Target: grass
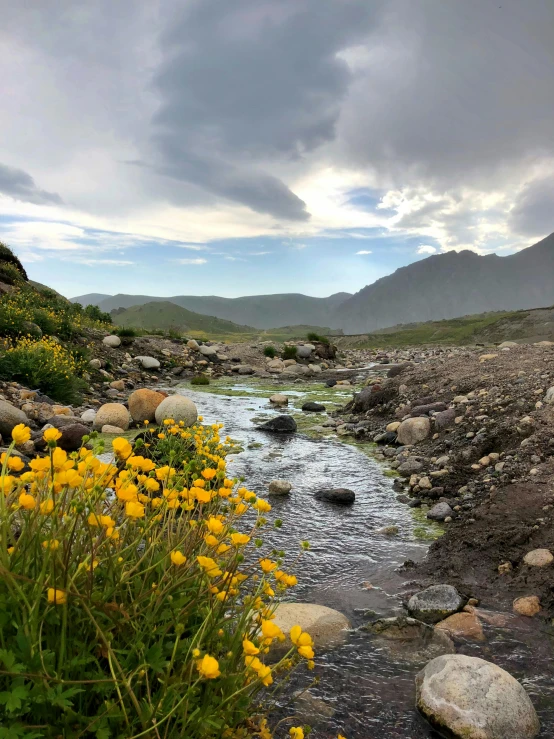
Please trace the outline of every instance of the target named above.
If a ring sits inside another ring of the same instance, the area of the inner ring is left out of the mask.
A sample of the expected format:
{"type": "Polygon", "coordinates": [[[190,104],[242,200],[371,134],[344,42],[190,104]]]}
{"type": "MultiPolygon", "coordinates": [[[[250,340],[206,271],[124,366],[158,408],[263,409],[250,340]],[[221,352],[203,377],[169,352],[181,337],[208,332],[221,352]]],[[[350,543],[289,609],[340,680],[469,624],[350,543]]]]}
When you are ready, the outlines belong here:
{"type": "Polygon", "coordinates": [[[265,356],[273,359],[276,355],[276,350],[274,346],[270,345],[269,345],[265,347],[263,352],[265,356]]]}
{"type": "Polygon", "coordinates": [[[192,377],[190,381],[191,385],[198,386],[205,386],[210,384],[210,382],[209,378],[204,375],[197,375],[199,376],[192,377]]]}
{"type": "Polygon", "coordinates": [[[314,342],[322,343],[327,345],[329,344],[329,340],[327,337],[314,332],[309,332],[307,335],[308,340],[314,342]]]}
{"type": "Polygon", "coordinates": [[[295,346],[285,346],[283,350],[282,357],[285,360],[296,359],[297,353],[297,347],[295,346]]]}

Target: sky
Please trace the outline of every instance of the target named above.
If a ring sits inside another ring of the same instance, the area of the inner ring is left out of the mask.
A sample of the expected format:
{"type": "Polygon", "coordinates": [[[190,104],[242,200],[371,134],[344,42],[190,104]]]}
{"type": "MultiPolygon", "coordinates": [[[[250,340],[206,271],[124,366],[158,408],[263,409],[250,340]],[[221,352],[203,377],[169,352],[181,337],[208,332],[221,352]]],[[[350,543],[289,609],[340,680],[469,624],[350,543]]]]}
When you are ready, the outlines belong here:
{"type": "Polygon", "coordinates": [[[213,0],[28,0],[24,3],[0,0],[0,96],[0,238],[20,256],[30,276],[70,297],[87,293],[238,295],[295,292],[321,296],[341,291],[354,292],[403,265],[446,251],[467,249],[505,255],[524,249],[554,231],[554,2],[547,0],[213,0]]]}

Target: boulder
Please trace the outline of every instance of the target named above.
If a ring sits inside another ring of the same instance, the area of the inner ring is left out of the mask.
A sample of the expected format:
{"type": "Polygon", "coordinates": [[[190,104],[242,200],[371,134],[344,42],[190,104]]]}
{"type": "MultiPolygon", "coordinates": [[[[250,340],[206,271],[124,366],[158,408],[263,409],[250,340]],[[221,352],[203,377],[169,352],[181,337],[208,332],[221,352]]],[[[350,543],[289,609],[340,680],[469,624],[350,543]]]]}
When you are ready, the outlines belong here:
{"type": "Polygon", "coordinates": [[[423,464],[415,459],[408,459],[400,465],[397,469],[398,473],[403,477],[407,478],[414,474],[416,474],[423,469],[423,464]]]}
{"type": "Polygon", "coordinates": [[[436,413],[433,417],[434,422],[437,429],[445,429],[450,427],[454,425],[456,416],[456,411],[453,409],[449,409],[441,412],[436,413]]]}
{"type": "Polygon", "coordinates": [[[324,405],[319,403],[310,401],[303,404],[302,407],[302,411],[309,412],[325,412],[326,409],[324,405]]]}
{"type": "Polygon", "coordinates": [[[335,489],[326,489],[317,491],[314,495],[315,499],[342,504],[352,504],[355,500],[355,493],[351,490],[344,488],[337,488],[335,489]]]}
{"type": "Polygon", "coordinates": [[[460,637],[476,641],[484,641],[485,638],[481,622],[475,613],[471,612],[460,612],[454,614],[439,622],[435,628],[439,630],[443,630],[454,637],[460,637]]]}
{"type": "Polygon", "coordinates": [[[297,425],[295,420],[292,416],[286,415],[279,415],[260,425],[258,428],[265,431],[276,433],[294,433],[297,429],[297,425]]]}
{"type": "Polygon", "coordinates": [[[293,603],[281,603],[276,607],[274,622],[283,632],[287,637],[286,641],[275,647],[283,652],[289,651],[291,644],[288,634],[294,625],[300,625],[303,631],[308,632],[314,641],[314,648],[316,652],[331,648],[340,645],[346,640],[350,624],[347,618],[340,612],[325,606],[315,604],[293,603]]]}
{"type": "Polygon", "coordinates": [[[523,561],[526,565],[534,567],[544,567],[550,565],[554,561],[554,557],[548,549],[536,549],[529,552],[524,556],[523,561]]]}
{"type": "Polygon", "coordinates": [[[130,413],[134,422],[141,423],[145,421],[153,422],[155,419],[155,412],[157,408],[164,399],[164,395],[158,392],[144,388],[135,391],[129,396],[128,403],[130,413]]]}
{"type": "Polygon", "coordinates": [[[377,637],[378,642],[395,658],[410,662],[421,662],[443,655],[455,653],[455,647],[449,636],[443,631],[436,631],[432,626],[412,618],[404,616],[383,618],[377,620],[361,628],[377,637]]]}
{"type": "Polygon", "coordinates": [[[118,336],[114,335],[105,336],[102,343],[107,346],[111,348],[116,348],[120,346],[121,344],[121,340],[118,336]]]}
{"type": "Polygon", "coordinates": [[[554,386],[553,386],[548,389],[544,398],[544,402],[548,404],[554,404],[554,386]]]}
{"type": "Polygon", "coordinates": [[[68,452],[77,451],[82,445],[82,438],[90,433],[90,429],[82,423],[72,423],[72,424],[65,426],[61,429],[62,436],[57,442],[59,447],[68,452]]]}
{"type": "Polygon", "coordinates": [[[281,394],[274,394],[269,398],[269,402],[275,405],[283,406],[284,405],[288,405],[290,399],[286,396],[281,394]]]}
{"type": "Polygon", "coordinates": [[[280,373],[284,370],[285,366],[281,359],[273,359],[268,363],[267,367],[269,372],[276,372],[280,373]]]}
{"type": "Polygon", "coordinates": [[[81,415],[80,420],[86,424],[90,424],[94,423],[97,411],[93,409],[86,409],[81,415]]]}
{"type": "Polygon", "coordinates": [[[297,349],[297,357],[303,359],[307,359],[311,356],[313,349],[308,345],[304,345],[302,346],[298,346],[297,349]]]}
{"type": "Polygon", "coordinates": [[[515,599],[513,603],[513,609],[516,614],[524,616],[532,617],[539,613],[541,609],[539,598],[536,596],[526,596],[515,599]]]}
{"type": "Polygon", "coordinates": [[[63,429],[64,427],[72,425],[77,423],[81,424],[81,418],[74,416],[54,415],[48,421],[49,425],[59,429],[63,429]]]}
{"type": "Polygon", "coordinates": [[[102,426],[101,432],[104,434],[107,434],[120,435],[126,432],[120,427],[108,424],[102,426]]]}
{"type": "Polygon", "coordinates": [[[289,494],[292,488],[292,484],[290,482],[283,480],[274,480],[270,482],[268,489],[268,493],[271,495],[285,495],[289,494]]]}
{"type": "Polygon", "coordinates": [[[177,423],[183,422],[186,427],[191,426],[196,423],[198,416],[197,408],[193,401],[182,395],[174,395],[166,398],[159,404],[155,410],[155,423],[162,424],[165,419],[172,419],[177,423]]]}
{"type": "Polygon", "coordinates": [[[159,369],[161,365],[159,361],[155,358],[150,356],[138,356],[134,358],[141,363],[142,368],[148,370],[159,369]]]}
{"type": "Polygon", "coordinates": [[[187,347],[192,350],[195,351],[199,351],[200,347],[200,346],[196,340],[192,339],[187,342],[187,347]]]}
{"type": "Polygon", "coordinates": [[[250,375],[254,374],[254,370],[251,366],[247,365],[241,365],[238,369],[238,374],[241,375],[250,375]]]}
{"type": "Polygon", "coordinates": [[[402,445],[412,445],[424,440],[431,434],[431,425],[428,417],[417,417],[407,419],[401,423],[397,431],[397,435],[398,443],[402,445]]]}
{"type": "Polygon", "coordinates": [[[318,364],[309,364],[308,367],[309,370],[314,373],[317,374],[322,372],[322,367],[318,364]]]}
{"type": "Polygon", "coordinates": [[[124,405],[117,403],[108,403],[101,406],[97,412],[93,425],[94,429],[99,430],[106,425],[117,427],[126,430],[129,428],[130,420],[129,412],[124,405]]]}
{"type": "Polygon", "coordinates": [[[465,601],[455,588],[447,584],[437,584],[429,587],[413,595],[408,602],[408,612],[415,618],[426,623],[433,624],[440,622],[463,608],[465,601]]]}
{"type": "Polygon", "coordinates": [[[535,739],[540,729],[539,721],[530,699],[523,687],[507,672],[496,665],[479,658],[462,655],[446,655],[432,659],[416,677],[416,706],[430,724],[442,734],[458,739],[535,739]]]}
{"type": "Polygon", "coordinates": [[[101,370],[102,366],[102,362],[100,359],[94,358],[89,361],[89,366],[93,369],[101,370]]]}
{"type": "Polygon", "coordinates": [[[443,521],[447,518],[452,517],[454,512],[448,503],[444,502],[439,502],[430,509],[427,513],[426,517],[430,520],[439,521],[443,521]]]}
{"type": "Polygon", "coordinates": [[[214,347],[209,346],[205,345],[199,346],[199,350],[202,355],[206,357],[213,357],[217,355],[217,349],[214,347]]]}
{"type": "Polygon", "coordinates": [[[11,440],[11,433],[14,427],[22,423],[28,426],[29,420],[25,413],[6,401],[0,400],[0,435],[6,440],[11,440]]]}

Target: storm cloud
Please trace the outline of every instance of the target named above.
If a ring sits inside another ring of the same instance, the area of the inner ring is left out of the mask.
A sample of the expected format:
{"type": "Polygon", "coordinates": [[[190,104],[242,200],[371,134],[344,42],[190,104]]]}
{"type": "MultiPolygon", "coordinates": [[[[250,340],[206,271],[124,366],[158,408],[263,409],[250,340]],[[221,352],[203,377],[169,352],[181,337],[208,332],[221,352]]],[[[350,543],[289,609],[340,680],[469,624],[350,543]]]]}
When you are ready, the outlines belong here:
{"type": "Polygon", "coordinates": [[[37,204],[62,204],[62,199],[58,194],[45,191],[40,189],[36,184],[33,178],[26,172],[20,169],[14,168],[0,163],[0,194],[6,195],[16,200],[37,204]]]}

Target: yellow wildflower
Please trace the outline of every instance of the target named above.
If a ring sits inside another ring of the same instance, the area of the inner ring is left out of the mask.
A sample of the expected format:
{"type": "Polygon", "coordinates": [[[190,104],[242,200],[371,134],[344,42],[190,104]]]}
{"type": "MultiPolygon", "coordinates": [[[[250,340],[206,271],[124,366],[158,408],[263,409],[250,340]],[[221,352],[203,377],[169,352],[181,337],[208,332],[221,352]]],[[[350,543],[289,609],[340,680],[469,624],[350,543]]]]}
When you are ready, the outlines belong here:
{"type": "Polygon", "coordinates": [[[171,561],[175,566],[181,566],[186,562],[187,558],[180,551],[176,550],[172,551],[170,555],[171,561]]]}
{"type": "Polygon", "coordinates": [[[197,664],[197,668],[201,676],[207,679],[214,679],[220,676],[219,664],[217,660],[209,655],[205,655],[197,664]]]}
{"type": "Polygon", "coordinates": [[[145,509],[144,505],[138,502],[134,501],[130,501],[126,503],[125,514],[131,518],[143,518],[145,515],[145,509]]]}
{"type": "Polygon", "coordinates": [[[305,736],[304,731],[302,727],[292,727],[289,731],[289,735],[294,739],[304,739],[305,736]]]}
{"type": "Polygon", "coordinates": [[[47,594],[47,598],[48,602],[57,605],[61,605],[67,603],[67,595],[66,591],[54,588],[48,588],[47,594]]]}
{"type": "Polygon", "coordinates": [[[26,510],[33,510],[36,506],[36,499],[31,495],[24,492],[19,495],[19,502],[20,506],[26,510]]]}
{"type": "Polygon", "coordinates": [[[23,424],[18,424],[13,428],[12,433],[12,438],[14,442],[18,445],[22,444],[30,440],[31,436],[31,432],[30,428],[23,424]]]}
{"type": "Polygon", "coordinates": [[[58,429],[53,427],[48,429],[44,432],[43,437],[44,441],[49,442],[56,442],[62,437],[62,433],[58,429]]]}
{"type": "Polygon", "coordinates": [[[237,533],[233,533],[230,537],[232,544],[237,547],[246,545],[250,540],[250,536],[245,534],[237,533]]]}

